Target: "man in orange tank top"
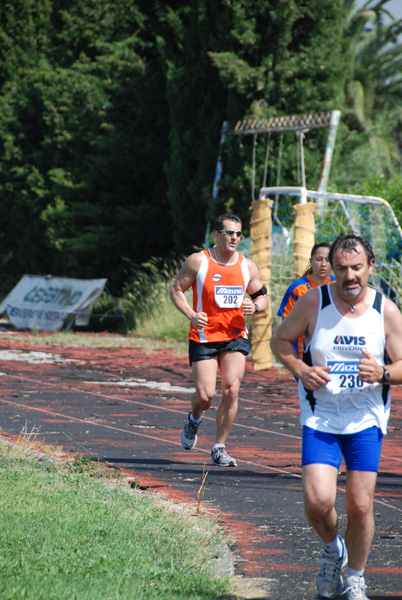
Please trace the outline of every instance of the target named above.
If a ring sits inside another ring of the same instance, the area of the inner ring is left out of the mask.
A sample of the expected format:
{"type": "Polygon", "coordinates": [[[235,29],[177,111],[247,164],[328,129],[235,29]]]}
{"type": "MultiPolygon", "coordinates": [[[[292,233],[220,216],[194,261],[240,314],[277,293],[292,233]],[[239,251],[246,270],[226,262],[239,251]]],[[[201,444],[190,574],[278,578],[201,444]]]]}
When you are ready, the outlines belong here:
{"type": "Polygon", "coordinates": [[[212,248],[191,254],[184,263],[171,289],[170,297],[176,308],[190,320],[189,345],[189,355],[196,390],[191,399],[191,409],[181,434],[181,442],[184,450],[193,450],[197,441],[197,432],[204,411],[210,408],[215,394],[218,366],[221,373],[222,395],[216,418],[216,439],[211,455],[213,462],[219,466],[237,466],[236,460],[227,453],[225,445],[237,413],[239,389],[245,370],[246,355],[250,352],[245,317],[266,309],[268,303],[266,287],[262,285],[256,264],[236,251],[242,235],[242,222],[236,215],[224,214],[215,220],[215,233],[216,245],[212,248]],[[187,302],[186,292],[193,287],[193,307],[187,302]],[[246,291],[250,298],[243,297],[246,291]]]}

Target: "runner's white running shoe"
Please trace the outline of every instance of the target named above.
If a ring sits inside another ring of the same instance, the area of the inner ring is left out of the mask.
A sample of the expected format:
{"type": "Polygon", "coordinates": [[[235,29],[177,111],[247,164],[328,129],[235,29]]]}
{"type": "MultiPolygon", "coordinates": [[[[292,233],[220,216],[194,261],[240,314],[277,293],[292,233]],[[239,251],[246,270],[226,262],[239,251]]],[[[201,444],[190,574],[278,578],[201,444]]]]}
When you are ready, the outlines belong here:
{"type": "Polygon", "coordinates": [[[343,592],[345,600],[369,600],[365,593],[366,587],[364,577],[354,576],[346,576],[343,592]]]}
{"type": "Polygon", "coordinates": [[[235,459],[228,454],[224,447],[219,447],[212,451],[211,454],[212,460],[216,465],[221,466],[226,466],[237,467],[237,463],[235,459]]]}
{"type": "Polygon", "coordinates": [[[197,433],[199,425],[191,421],[189,417],[190,413],[188,414],[185,424],[180,436],[180,440],[183,448],[186,450],[192,450],[196,446],[197,440],[197,433]]]}
{"type": "Polygon", "coordinates": [[[319,598],[335,598],[342,592],[343,586],[343,579],[341,573],[341,569],[347,565],[348,561],[347,549],[343,539],[339,536],[341,540],[343,549],[340,557],[337,553],[330,554],[324,551],[320,560],[321,566],[322,564],[317,580],[317,593],[319,598]]]}

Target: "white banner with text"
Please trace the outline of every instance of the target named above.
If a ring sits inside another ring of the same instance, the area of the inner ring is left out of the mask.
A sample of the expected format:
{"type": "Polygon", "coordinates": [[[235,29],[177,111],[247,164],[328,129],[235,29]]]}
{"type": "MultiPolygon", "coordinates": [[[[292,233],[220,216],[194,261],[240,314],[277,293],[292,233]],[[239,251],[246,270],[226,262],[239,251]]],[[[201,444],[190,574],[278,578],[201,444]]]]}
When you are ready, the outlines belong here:
{"type": "Polygon", "coordinates": [[[104,291],[107,279],[77,279],[60,277],[24,275],[14,288],[0,304],[0,315],[7,313],[12,325],[18,329],[57,331],[61,330],[66,319],[69,315],[87,312],[91,309],[91,305],[104,291]]]}

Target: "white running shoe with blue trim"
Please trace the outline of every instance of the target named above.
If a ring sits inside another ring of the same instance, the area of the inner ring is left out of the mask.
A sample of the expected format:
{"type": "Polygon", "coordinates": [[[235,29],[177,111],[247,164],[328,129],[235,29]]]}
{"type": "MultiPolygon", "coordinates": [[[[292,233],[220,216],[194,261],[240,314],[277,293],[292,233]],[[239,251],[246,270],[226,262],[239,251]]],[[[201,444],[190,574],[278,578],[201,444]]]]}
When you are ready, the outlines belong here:
{"type": "Polygon", "coordinates": [[[224,467],[224,466],[237,467],[237,463],[235,459],[229,455],[225,449],[226,448],[222,446],[217,448],[211,452],[211,456],[212,460],[216,465],[224,467]]]}
{"type": "Polygon", "coordinates": [[[317,580],[317,594],[319,598],[335,598],[343,591],[343,579],[341,573],[341,569],[347,566],[348,560],[348,556],[346,546],[343,538],[339,535],[342,545],[342,554],[334,553],[330,554],[324,551],[320,560],[321,568],[317,580]]]}
{"type": "Polygon", "coordinates": [[[344,600],[370,600],[366,595],[365,591],[366,587],[364,577],[360,576],[352,576],[352,575],[345,578],[345,582],[343,590],[344,600]]]}

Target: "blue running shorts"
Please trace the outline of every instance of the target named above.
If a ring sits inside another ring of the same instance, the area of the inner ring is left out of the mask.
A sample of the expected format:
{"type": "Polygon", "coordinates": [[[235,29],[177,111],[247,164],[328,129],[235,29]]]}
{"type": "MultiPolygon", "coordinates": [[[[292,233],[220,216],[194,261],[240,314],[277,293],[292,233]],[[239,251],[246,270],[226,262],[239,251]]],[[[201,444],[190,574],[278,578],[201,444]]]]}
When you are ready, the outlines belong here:
{"type": "Polygon", "coordinates": [[[335,434],[318,431],[303,425],[302,454],[302,466],[310,464],[327,464],[339,469],[343,455],[347,470],[378,472],[381,451],[383,438],[383,434],[379,428],[375,426],[369,428],[355,434],[335,434]]]}

